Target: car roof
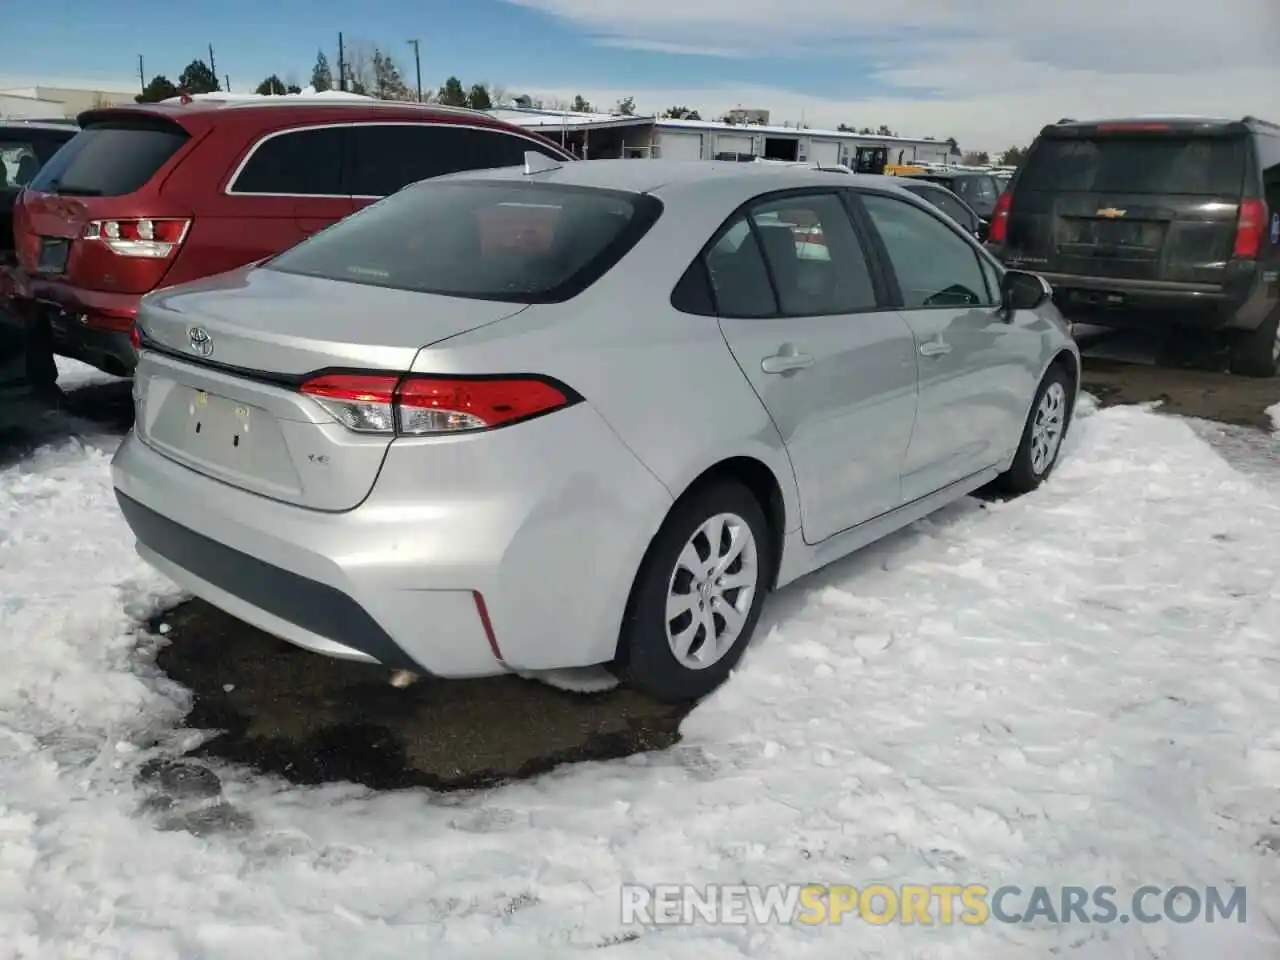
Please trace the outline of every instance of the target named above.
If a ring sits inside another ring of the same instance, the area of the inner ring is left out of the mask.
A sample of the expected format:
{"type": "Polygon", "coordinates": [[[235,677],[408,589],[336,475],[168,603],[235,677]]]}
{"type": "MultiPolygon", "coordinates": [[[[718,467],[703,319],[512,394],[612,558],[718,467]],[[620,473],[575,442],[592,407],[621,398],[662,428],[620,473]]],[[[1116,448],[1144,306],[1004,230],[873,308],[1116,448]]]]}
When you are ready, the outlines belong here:
{"type": "Polygon", "coordinates": [[[173,99],[155,103],[124,104],[86,111],[78,117],[81,127],[90,123],[141,116],[173,121],[185,126],[190,121],[209,123],[224,118],[253,124],[257,120],[299,120],[341,123],[349,121],[381,119],[465,122],[483,126],[508,127],[506,123],[484,112],[444,105],[350,97],[286,97],[206,97],[192,98],[185,102],[173,99]]]}
{"type": "Polygon", "coordinates": [[[600,159],[585,161],[568,161],[559,166],[530,174],[518,167],[451,174],[448,179],[522,179],[527,176],[541,181],[638,193],[659,193],[686,186],[697,186],[741,184],[743,193],[749,194],[809,186],[826,186],[873,185],[891,179],[880,175],[854,174],[833,177],[831,171],[780,164],[760,164],[729,161],[640,159],[600,159]]]}
{"type": "MultiPolygon", "coordinates": [[[[1074,134],[1102,127],[1130,127],[1139,128],[1152,125],[1167,127],[1176,132],[1188,132],[1214,130],[1244,133],[1257,126],[1272,128],[1276,125],[1251,116],[1233,118],[1175,114],[1171,115],[1152,115],[1100,118],[1088,120],[1065,118],[1053,124],[1046,125],[1041,131],[1041,136],[1052,136],[1056,133],[1074,134]]],[[[1103,130],[1102,133],[1115,132],[1120,133],[1125,131],[1118,129],[1114,131],[1103,130]]]]}

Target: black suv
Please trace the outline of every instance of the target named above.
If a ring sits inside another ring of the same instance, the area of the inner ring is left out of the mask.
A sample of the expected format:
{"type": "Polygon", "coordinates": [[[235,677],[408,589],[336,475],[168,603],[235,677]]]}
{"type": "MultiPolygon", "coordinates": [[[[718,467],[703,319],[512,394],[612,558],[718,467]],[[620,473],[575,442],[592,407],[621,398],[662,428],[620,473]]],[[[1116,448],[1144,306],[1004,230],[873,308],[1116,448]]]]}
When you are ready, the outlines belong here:
{"type": "Polygon", "coordinates": [[[998,206],[989,235],[990,247],[1011,268],[1038,271],[1052,284],[1059,309],[1072,321],[1107,326],[1230,331],[1230,371],[1241,375],[1268,377],[1277,374],[1280,352],[1280,127],[1249,116],[1239,120],[1188,117],[1083,122],[1067,120],[1043,128],[998,206]]]}
{"type": "Polygon", "coordinates": [[[74,122],[46,121],[0,120],[0,263],[12,257],[14,249],[12,211],[17,195],[62,144],[68,141],[79,131],[74,122]]]}
{"type": "Polygon", "coordinates": [[[935,183],[945,188],[958,196],[984,220],[990,221],[1003,190],[1003,186],[994,174],[989,172],[975,171],[950,170],[909,175],[909,179],[935,183]]]}

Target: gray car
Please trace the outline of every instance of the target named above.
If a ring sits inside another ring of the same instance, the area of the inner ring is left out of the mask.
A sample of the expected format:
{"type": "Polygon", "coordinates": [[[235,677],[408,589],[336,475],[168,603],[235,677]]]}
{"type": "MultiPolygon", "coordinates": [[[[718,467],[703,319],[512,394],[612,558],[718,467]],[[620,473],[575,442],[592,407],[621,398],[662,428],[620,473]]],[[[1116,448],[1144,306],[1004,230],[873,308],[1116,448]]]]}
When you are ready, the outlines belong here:
{"type": "Polygon", "coordinates": [[[949,218],[884,179],[757,164],[607,160],[553,166],[531,158],[529,166],[439,178],[409,187],[262,264],[149,295],[139,311],[135,427],[113,460],[116,495],[143,557],[178,584],[243,620],[312,651],[450,678],[602,664],[663,699],[698,698],[722,682],[747,647],[766,594],[996,480],[1012,493],[1031,491],[1053,470],[1078,391],[1079,355],[1039,276],[1004,269],[949,218]]]}

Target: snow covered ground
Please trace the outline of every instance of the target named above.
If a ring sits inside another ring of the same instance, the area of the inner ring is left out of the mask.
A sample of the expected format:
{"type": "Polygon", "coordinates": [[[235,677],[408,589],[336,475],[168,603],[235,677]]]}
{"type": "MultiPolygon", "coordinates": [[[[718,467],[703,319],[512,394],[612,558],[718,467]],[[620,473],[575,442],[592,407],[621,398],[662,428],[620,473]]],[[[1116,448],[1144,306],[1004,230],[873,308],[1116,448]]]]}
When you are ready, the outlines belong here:
{"type": "Polygon", "coordinates": [[[247,822],[203,835],[163,829],[132,780],[145,759],[181,749],[184,693],[154,672],[137,621],[176,594],[136,559],[108,486],[112,437],[54,440],[0,473],[0,958],[512,958],[568,957],[608,943],[607,956],[658,958],[1030,958],[1260,958],[1280,955],[1277,843],[1280,818],[1280,653],[1280,481],[1264,468],[1239,473],[1188,423],[1124,407],[1080,416],[1055,479],[1035,496],[985,508],[970,500],[773,598],[759,642],[729,684],[686,719],[680,746],[662,753],[567,768],[531,781],[470,795],[376,794],[354,787],[300,788],[222,769],[226,796],[247,822]],[[621,926],[618,886],[624,882],[967,883],[1249,886],[1248,923],[1081,926],[694,926],[645,931],[621,926]]]}

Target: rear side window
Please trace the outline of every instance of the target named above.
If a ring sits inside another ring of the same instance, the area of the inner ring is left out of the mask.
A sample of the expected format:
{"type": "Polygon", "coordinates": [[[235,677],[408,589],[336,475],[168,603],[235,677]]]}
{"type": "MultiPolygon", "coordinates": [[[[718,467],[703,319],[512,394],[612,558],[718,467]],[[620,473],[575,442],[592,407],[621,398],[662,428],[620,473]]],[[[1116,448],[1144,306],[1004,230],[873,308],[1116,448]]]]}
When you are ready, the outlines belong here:
{"type": "Polygon", "coordinates": [[[663,207],[656,198],[628,193],[543,183],[463,180],[421,184],[391,196],[342,221],[271,260],[267,268],[289,273],[440,295],[521,303],[553,303],[572,298],[601,277],[638,242],[660,215],[663,207]]]}
{"type": "Polygon", "coordinates": [[[40,166],[35,144],[31,140],[16,138],[0,130],[0,189],[24,186],[30,182],[38,171],[40,166]]]}
{"type": "Polygon", "coordinates": [[[740,215],[707,253],[705,262],[712,286],[717,311],[721,316],[733,318],[755,318],[776,316],[779,310],[764,258],[746,217],[740,215]]]}
{"type": "Polygon", "coordinates": [[[242,194],[314,196],[343,196],[347,194],[342,182],[342,155],[344,136],[342,128],[303,129],[270,135],[257,145],[231,186],[230,192],[242,194]]]}
{"type": "Polygon", "coordinates": [[[500,131],[478,129],[454,125],[405,124],[389,125],[354,126],[350,133],[352,148],[348,181],[351,195],[370,197],[387,196],[414,182],[442,175],[473,170],[522,165],[525,151],[531,150],[553,157],[552,151],[524,138],[500,131]]]}
{"type": "Polygon", "coordinates": [[[174,124],[157,125],[141,123],[107,123],[90,125],[61,147],[29,183],[31,189],[47,193],[84,196],[123,196],[139,190],[188,141],[188,135],[174,124]]]}
{"type": "Polygon", "coordinates": [[[1020,175],[1018,189],[1043,191],[1239,196],[1243,187],[1247,142],[1244,138],[1207,137],[1187,138],[1105,136],[1093,138],[1042,138],[1036,145],[1020,175]]]}

